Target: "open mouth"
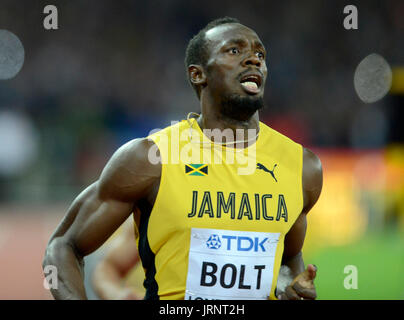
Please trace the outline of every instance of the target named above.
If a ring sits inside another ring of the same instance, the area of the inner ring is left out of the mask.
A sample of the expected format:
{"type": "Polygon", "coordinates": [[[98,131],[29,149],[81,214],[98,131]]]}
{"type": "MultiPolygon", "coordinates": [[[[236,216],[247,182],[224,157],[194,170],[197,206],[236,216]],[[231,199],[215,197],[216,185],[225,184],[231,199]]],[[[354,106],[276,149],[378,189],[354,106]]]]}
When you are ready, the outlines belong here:
{"type": "Polygon", "coordinates": [[[251,75],[246,75],[242,77],[240,81],[241,85],[246,92],[252,94],[256,94],[260,91],[261,83],[262,83],[261,76],[256,74],[249,74],[251,75]]]}

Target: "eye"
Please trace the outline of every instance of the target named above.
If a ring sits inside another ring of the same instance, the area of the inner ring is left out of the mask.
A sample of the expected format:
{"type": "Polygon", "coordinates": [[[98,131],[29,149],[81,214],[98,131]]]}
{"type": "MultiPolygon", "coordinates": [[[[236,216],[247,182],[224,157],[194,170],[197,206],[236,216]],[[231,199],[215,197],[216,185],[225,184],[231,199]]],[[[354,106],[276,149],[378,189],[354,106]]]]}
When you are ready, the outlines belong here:
{"type": "Polygon", "coordinates": [[[265,58],[265,54],[263,52],[259,51],[257,52],[256,53],[257,57],[260,59],[264,59],[265,58]]]}
{"type": "Polygon", "coordinates": [[[230,48],[228,51],[232,54],[236,54],[240,53],[240,50],[238,48],[234,47],[230,48]]]}

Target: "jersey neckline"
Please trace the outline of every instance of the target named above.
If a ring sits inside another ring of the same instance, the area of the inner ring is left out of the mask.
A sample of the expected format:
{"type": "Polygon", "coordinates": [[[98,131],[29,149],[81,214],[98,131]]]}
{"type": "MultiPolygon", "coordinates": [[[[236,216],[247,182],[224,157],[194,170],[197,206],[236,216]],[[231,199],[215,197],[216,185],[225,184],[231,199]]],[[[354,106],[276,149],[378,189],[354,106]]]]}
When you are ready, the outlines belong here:
{"type": "MultiPolygon", "coordinates": [[[[213,142],[208,136],[206,136],[196,119],[197,118],[192,118],[187,121],[187,122],[189,126],[189,130],[196,129],[196,130],[201,138],[202,141],[198,141],[201,145],[206,144],[210,146],[232,150],[236,152],[248,151],[250,149],[255,147],[256,148],[261,145],[261,141],[265,138],[263,137],[265,128],[264,124],[260,121],[259,122],[259,131],[254,142],[249,145],[249,146],[241,148],[236,148],[221,144],[213,142]]],[[[192,131],[190,131],[190,137],[192,143],[192,131]]]]}

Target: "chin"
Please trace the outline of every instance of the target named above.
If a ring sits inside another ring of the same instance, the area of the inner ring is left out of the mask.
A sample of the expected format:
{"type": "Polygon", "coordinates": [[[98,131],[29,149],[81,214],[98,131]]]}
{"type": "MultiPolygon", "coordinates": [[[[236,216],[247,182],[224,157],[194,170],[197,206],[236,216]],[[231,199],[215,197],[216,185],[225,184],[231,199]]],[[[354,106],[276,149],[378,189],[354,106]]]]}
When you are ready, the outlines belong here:
{"type": "Polygon", "coordinates": [[[236,94],[231,94],[227,96],[222,96],[221,107],[221,113],[228,118],[232,118],[236,120],[247,120],[253,116],[256,112],[264,107],[263,95],[250,95],[246,93],[240,94],[236,94]]]}

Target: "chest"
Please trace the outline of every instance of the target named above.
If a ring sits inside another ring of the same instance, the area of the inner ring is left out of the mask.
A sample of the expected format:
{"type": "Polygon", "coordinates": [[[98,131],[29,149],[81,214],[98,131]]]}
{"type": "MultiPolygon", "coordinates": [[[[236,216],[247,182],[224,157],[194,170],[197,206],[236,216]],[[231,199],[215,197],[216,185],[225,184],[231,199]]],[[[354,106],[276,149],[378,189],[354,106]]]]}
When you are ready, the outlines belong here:
{"type": "Polygon", "coordinates": [[[209,228],[240,230],[251,230],[267,232],[287,232],[294,221],[301,212],[301,178],[300,173],[287,166],[283,166],[274,159],[263,159],[263,161],[254,163],[254,169],[251,174],[239,175],[239,166],[226,164],[189,164],[167,165],[162,175],[161,189],[155,203],[164,211],[164,220],[166,225],[176,229],[209,228]]]}

